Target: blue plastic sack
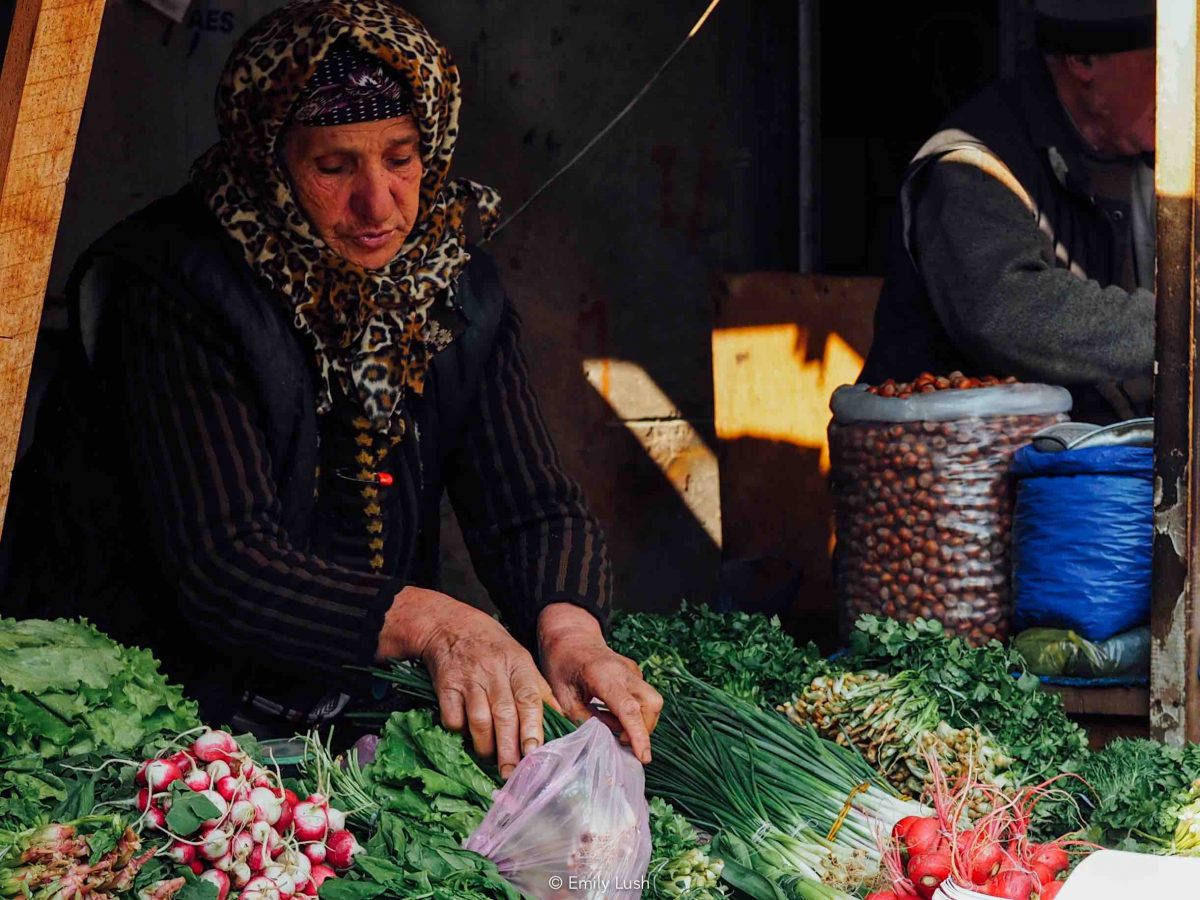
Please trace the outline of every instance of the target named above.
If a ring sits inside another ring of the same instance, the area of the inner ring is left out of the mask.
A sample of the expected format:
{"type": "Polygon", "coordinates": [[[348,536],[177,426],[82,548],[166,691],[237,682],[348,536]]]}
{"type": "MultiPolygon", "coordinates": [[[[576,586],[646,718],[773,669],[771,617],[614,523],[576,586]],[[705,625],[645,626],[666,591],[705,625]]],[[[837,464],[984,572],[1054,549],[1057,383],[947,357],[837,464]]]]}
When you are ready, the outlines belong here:
{"type": "Polygon", "coordinates": [[[1039,627],[1069,628],[1091,641],[1102,641],[1148,622],[1151,598],[1151,563],[1153,532],[1153,450],[1146,447],[1114,446],[1041,453],[1031,445],[1018,450],[1011,469],[1017,480],[1017,500],[1013,526],[1013,586],[1015,631],[1039,627]]]}

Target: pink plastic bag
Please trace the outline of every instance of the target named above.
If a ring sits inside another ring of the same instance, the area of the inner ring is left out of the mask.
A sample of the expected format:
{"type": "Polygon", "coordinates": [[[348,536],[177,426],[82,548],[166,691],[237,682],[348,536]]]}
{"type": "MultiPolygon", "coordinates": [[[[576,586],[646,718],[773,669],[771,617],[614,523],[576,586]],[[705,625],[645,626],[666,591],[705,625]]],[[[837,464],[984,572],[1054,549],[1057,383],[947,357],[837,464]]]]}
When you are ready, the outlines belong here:
{"type": "Polygon", "coordinates": [[[464,846],[494,861],[502,875],[523,893],[535,900],[638,900],[645,886],[651,846],[642,766],[598,719],[590,719],[574,733],[544,745],[521,761],[504,787],[495,794],[493,806],[464,846]]]}

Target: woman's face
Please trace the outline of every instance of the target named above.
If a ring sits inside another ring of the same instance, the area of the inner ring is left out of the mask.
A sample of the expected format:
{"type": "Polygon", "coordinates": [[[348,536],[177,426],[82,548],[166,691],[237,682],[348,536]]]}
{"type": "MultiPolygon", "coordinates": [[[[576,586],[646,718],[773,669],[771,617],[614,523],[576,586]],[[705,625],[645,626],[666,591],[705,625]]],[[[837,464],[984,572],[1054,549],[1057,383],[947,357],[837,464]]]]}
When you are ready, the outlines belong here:
{"type": "Polygon", "coordinates": [[[367,269],[383,267],[396,256],[417,219],[422,171],[418,132],[411,116],[339,126],[292,126],[284,136],[283,155],[299,204],[318,234],[340,256],[367,269]]]}

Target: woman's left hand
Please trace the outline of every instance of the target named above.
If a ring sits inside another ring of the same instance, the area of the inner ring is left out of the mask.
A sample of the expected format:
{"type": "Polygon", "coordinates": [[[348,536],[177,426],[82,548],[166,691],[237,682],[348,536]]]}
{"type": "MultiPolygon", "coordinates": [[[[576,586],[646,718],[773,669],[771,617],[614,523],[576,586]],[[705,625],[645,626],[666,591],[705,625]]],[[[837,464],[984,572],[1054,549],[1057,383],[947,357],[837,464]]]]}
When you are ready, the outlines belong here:
{"type": "Polygon", "coordinates": [[[609,724],[619,729],[637,757],[645,764],[651,761],[650,733],[654,730],[663,705],[662,696],[643,679],[637,663],[614,652],[606,643],[598,621],[584,609],[567,603],[555,603],[546,607],[538,618],[538,638],[543,672],[564,712],[577,723],[597,713],[590,705],[593,698],[599,700],[612,714],[609,724]]]}

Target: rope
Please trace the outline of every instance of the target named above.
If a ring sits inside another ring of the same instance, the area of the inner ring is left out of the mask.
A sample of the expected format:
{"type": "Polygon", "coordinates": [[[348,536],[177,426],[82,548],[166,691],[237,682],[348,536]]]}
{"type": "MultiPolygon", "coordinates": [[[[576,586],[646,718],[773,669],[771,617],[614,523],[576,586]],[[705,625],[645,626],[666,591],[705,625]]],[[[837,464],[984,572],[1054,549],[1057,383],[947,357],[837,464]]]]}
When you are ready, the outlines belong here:
{"type": "Polygon", "coordinates": [[[538,197],[588,153],[601,140],[635,107],[689,42],[701,29],[721,0],[711,0],[710,4],[694,25],[687,35],[617,115],[590,140],[564,165],[529,196],[517,210],[502,221],[487,239],[492,239],[536,201],[538,197]]]}
{"type": "Polygon", "coordinates": [[[826,839],[829,841],[833,841],[843,825],[852,808],[854,798],[859,794],[868,791],[871,787],[870,783],[863,782],[851,790],[838,817],[831,827],[826,839]]]}

